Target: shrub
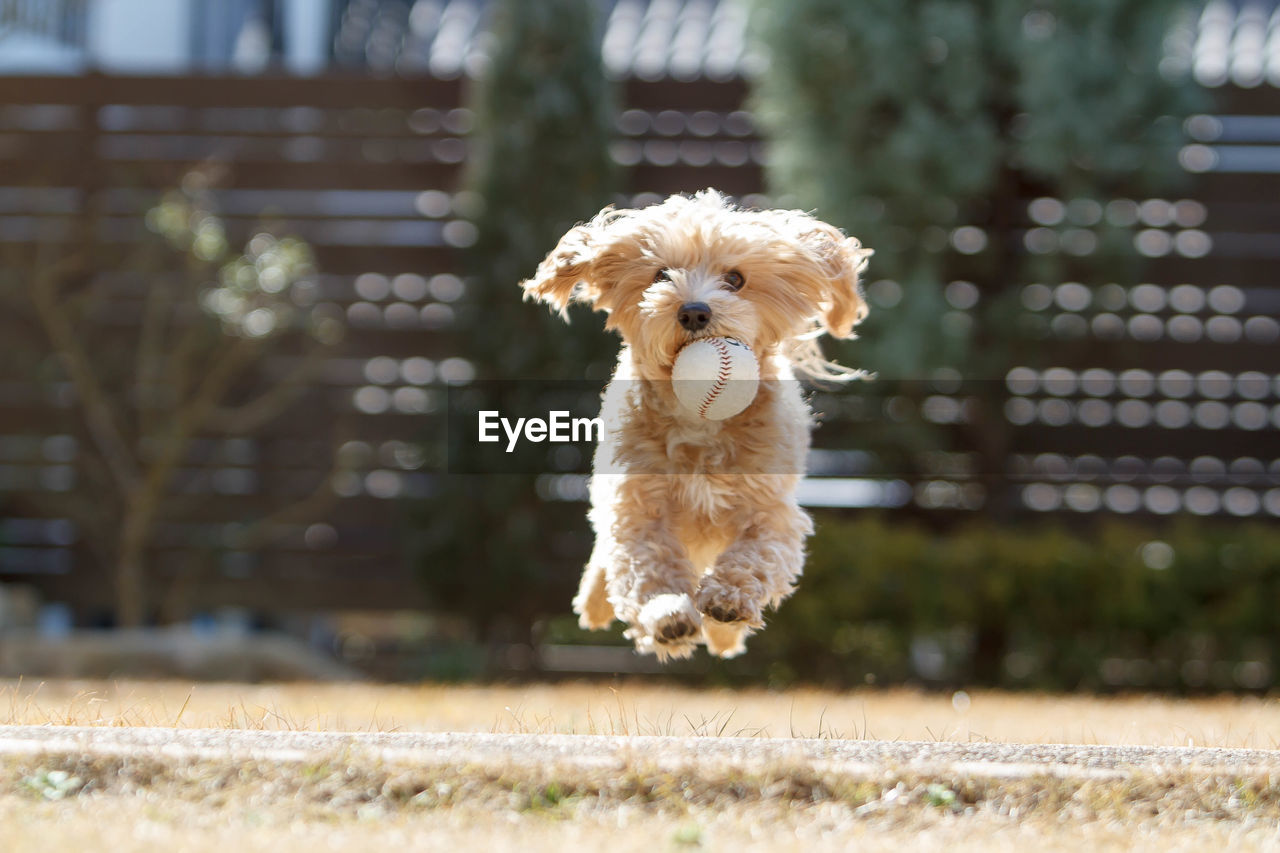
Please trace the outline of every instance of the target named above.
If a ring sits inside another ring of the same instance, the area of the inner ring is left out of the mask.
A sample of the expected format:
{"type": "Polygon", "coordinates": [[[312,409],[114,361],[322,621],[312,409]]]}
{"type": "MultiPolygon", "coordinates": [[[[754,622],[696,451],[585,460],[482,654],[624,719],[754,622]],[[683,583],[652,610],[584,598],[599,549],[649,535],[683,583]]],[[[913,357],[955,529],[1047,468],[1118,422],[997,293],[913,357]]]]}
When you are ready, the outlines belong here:
{"type": "Polygon", "coordinates": [[[870,516],[855,521],[831,517],[819,524],[799,591],[752,641],[744,663],[724,666],[725,677],[782,676],[843,683],[903,679],[1062,689],[1159,688],[1163,689],[1260,688],[1270,686],[1280,647],[1280,531],[1263,525],[1217,526],[1183,521],[1157,533],[1136,525],[1109,521],[1084,534],[1055,526],[1016,530],[974,522],[940,535],[915,524],[887,523],[882,517],[870,516]]]}

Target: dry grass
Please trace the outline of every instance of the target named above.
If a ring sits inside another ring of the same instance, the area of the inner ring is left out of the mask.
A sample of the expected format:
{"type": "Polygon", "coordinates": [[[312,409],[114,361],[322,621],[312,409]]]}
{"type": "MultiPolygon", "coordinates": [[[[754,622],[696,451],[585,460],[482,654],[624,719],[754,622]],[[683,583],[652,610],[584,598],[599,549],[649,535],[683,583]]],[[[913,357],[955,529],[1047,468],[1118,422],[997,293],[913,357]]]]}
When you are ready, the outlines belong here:
{"type": "Polygon", "coordinates": [[[231,845],[248,851],[322,848],[364,850],[465,843],[465,849],[542,851],[582,842],[592,849],[640,850],[690,848],[803,849],[934,849],[944,844],[961,850],[1072,849],[1262,849],[1277,842],[1280,784],[1271,779],[1170,773],[1107,779],[923,777],[889,768],[870,777],[833,774],[782,762],[750,771],[706,768],[676,775],[639,764],[589,769],[521,764],[432,768],[332,756],[309,763],[153,759],[68,753],[61,756],[28,756],[0,759],[0,826],[5,827],[5,851],[79,849],[91,838],[95,849],[212,851],[231,845]]]}
{"type": "Polygon", "coordinates": [[[0,681],[0,724],[147,726],[345,731],[482,731],[539,733],[853,738],[857,739],[1280,748],[1280,698],[1226,697],[1186,700],[1149,696],[1101,697],[978,692],[956,695],[897,690],[820,691],[698,690],[634,682],[503,686],[429,685],[409,686],[276,684],[260,685],[127,681],[0,681]]]}
{"type": "Polygon", "coordinates": [[[849,819],[836,808],[797,809],[773,804],[690,810],[683,814],[662,813],[640,808],[579,809],[570,819],[536,813],[506,813],[495,819],[491,812],[465,808],[348,820],[306,818],[260,809],[243,811],[211,810],[185,803],[87,798],[60,804],[33,803],[24,797],[0,796],[0,818],[10,853],[89,849],[165,853],[220,853],[229,849],[247,853],[344,851],[443,850],[530,853],[571,850],[646,853],[665,851],[879,851],[946,850],[958,853],[1013,853],[1090,850],[1100,853],[1152,849],[1177,853],[1276,849],[1275,826],[1209,820],[1169,824],[1155,820],[1055,823],[987,815],[961,816],[929,813],[912,825],[893,826],[849,819]]]}
{"type": "MultiPolygon", "coordinates": [[[[342,760],[284,766],[265,762],[156,761],[67,755],[0,758],[0,823],[6,852],[76,849],[215,851],[361,850],[461,848],[532,853],[574,846],[615,851],[689,850],[886,850],[951,848],[958,851],[1280,849],[1280,779],[1158,775],[1100,780],[923,778],[895,771],[859,778],[824,775],[802,766],[772,766],[753,774],[705,769],[692,776],[642,767],[568,773],[553,767],[434,769],[342,760]]],[[[1275,748],[1280,737],[1280,702],[1275,699],[1042,696],[985,692],[956,696],[905,691],[702,691],[641,683],[492,686],[249,685],[158,682],[0,682],[0,724],[157,726],[344,731],[470,731],[852,738],[1275,748]]]]}

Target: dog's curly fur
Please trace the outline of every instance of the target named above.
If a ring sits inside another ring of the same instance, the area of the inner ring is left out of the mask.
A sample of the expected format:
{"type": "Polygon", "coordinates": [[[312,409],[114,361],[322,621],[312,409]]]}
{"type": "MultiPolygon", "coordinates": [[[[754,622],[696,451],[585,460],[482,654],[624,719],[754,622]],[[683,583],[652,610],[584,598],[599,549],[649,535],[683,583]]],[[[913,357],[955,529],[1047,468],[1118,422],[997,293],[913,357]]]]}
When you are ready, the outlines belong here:
{"type": "Polygon", "coordinates": [[[776,606],[791,593],[804,565],[804,539],[812,532],[811,520],[794,499],[809,444],[811,413],[792,374],[841,380],[858,374],[823,360],[815,338],[823,333],[847,338],[867,311],[857,281],[872,251],[835,228],[799,211],[743,210],[712,189],[640,209],[607,209],[567,233],[523,286],[526,298],[541,300],[564,314],[571,301],[584,301],[609,314],[606,325],[624,339],[616,371],[603,399],[604,436],[597,448],[589,514],[598,539],[573,603],[583,628],[600,629],[619,617],[638,650],[665,658],[689,656],[699,641],[722,658],[742,654],[746,636],[763,626],[765,607],[776,606]],[[706,421],[679,408],[671,388],[671,369],[679,349],[695,338],[714,335],[738,339],[752,348],[760,363],[759,392],[744,412],[723,421],[706,421]],[[711,310],[707,327],[690,332],[676,320],[682,305],[701,302],[711,310]],[[725,285],[732,271],[746,282],[736,291],[725,285]]]}

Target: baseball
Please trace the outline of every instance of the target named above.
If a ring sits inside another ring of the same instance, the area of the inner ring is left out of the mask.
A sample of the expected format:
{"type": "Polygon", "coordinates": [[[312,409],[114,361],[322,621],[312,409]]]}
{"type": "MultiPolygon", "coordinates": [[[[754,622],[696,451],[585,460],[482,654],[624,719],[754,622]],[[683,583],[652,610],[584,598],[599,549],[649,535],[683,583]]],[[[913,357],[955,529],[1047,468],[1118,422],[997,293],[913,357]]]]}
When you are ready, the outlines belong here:
{"type": "Polygon", "coordinates": [[[710,337],[694,341],[680,350],[672,369],[673,389],[678,402],[685,411],[703,419],[717,421],[729,418],[743,411],[756,396],[759,382],[759,366],[752,349],[737,340],[721,337],[710,337]]]}

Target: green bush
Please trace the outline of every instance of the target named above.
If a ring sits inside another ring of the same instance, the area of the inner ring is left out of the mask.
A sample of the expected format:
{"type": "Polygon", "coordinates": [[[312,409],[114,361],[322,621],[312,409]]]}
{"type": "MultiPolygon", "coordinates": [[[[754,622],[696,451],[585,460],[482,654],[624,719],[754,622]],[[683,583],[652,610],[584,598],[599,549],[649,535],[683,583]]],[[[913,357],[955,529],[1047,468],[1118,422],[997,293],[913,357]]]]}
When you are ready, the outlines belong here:
{"type": "Polygon", "coordinates": [[[892,523],[872,515],[856,521],[830,518],[819,524],[800,588],[752,641],[746,661],[724,667],[725,676],[791,678],[849,683],[867,680],[910,680],[1064,689],[1160,688],[1173,689],[1265,688],[1273,683],[1272,667],[1280,657],[1280,531],[1259,524],[1221,527],[1185,521],[1158,532],[1112,521],[1085,532],[1070,532],[1061,527],[999,528],[976,522],[941,535],[916,524],[892,523]]]}

